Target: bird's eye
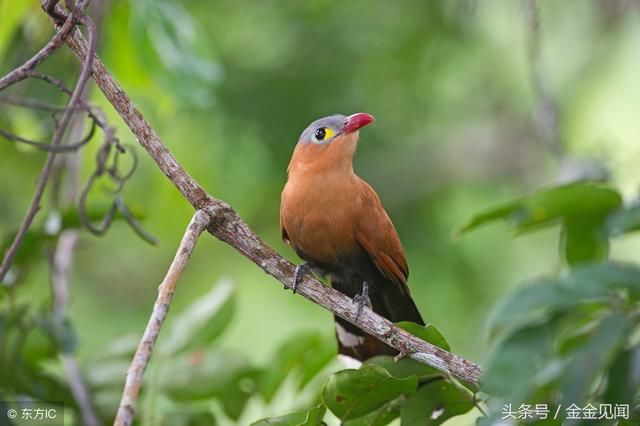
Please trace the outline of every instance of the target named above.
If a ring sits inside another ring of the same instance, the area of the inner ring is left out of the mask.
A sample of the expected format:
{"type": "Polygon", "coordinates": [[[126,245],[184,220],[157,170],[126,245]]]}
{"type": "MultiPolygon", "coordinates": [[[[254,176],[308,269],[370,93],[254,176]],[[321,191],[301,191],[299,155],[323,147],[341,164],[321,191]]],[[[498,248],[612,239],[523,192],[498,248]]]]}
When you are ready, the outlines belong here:
{"type": "Polygon", "coordinates": [[[323,128],[318,128],[315,132],[313,136],[314,139],[319,142],[327,140],[331,138],[334,134],[334,133],[330,128],[326,127],[321,127],[323,128]]]}

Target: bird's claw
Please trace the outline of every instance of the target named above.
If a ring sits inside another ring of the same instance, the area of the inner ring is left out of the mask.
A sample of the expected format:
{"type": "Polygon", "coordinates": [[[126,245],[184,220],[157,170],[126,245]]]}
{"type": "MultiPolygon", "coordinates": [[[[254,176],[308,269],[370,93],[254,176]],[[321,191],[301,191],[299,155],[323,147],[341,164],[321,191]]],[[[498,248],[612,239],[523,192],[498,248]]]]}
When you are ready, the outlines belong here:
{"type": "Polygon", "coordinates": [[[353,302],[356,306],[355,321],[357,321],[365,305],[371,309],[372,307],[371,301],[368,294],[368,284],[366,280],[363,283],[362,294],[356,294],[353,299],[353,302]]]}
{"type": "Polygon", "coordinates": [[[292,290],[295,295],[297,287],[297,286],[305,274],[309,272],[310,270],[310,266],[305,262],[304,262],[299,265],[296,266],[294,273],[292,286],[292,290]]]}

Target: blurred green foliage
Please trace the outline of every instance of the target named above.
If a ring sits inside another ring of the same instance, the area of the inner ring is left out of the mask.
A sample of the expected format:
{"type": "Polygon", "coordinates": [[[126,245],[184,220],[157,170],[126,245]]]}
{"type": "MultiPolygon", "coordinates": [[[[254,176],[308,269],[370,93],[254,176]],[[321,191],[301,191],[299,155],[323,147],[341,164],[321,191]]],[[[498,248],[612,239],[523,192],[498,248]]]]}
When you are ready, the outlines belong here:
{"type": "MultiPolygon", "coordinates": [[[[637,194],[640,131],[637,125],[639,13],[625,1],[540,0],[541,69],[559,110],[558,136],[569,155],[558,161],[549,155],[532,122],[539,100],[532,90],[526,40],[530,33],[519,1],[495,0],[364,2],[269,0],[186,2],[163,0],[92,1],[90,13],[100,25],[100,56],[180,162],[214,195],[229,202],[267,242],[296,261],[295,255],[281,243],[278,226],[279,193],[297,136],[313,119],[335,113],[371,112],[377,123],[363,131],[354,168],[377,189],[399,232],[409,259],[411,290],[426,320],[444,333],[454,352],[490,367],[486,387],[495,395],[487,419],[499,412],[501,401],[565,403],[560,397],[623,401],[638,389],[637,375],[628,374],[637,363],[637,316],[633,315],[637,278],[634,267],[605,260],[639,262],[640,244],[630,231],[640,228],[637,194]],[[485,227],[454,241],[450,234],[482,207],[506,199],[516,199],[476,218],[476,222],[506,218],[516,233],[537,230],[513,241],[505,228],[485,227]],[[609,170],[610,185],[553,186],[594,164],[609,170]],[[489,317],[492,348],[483,337],[482,323],[497,300],[504,299],[489,317]],[[592,364],[589,376],[572,377],[572,365],[592,364]],[[510,292],[511,286],[542,276],[549,277],[510,292]]],[[[261,418],[292,413],[268,424],[317,424],[320,417],[335,425],[337,412],[324,412],[320,388],[340,366],[334,359],[332,316],[299,297],[293,297],[229,247],[210,238],[202,238],[177,291],[174,305],[148,373],[140,409],[141,424],[248,424],[261,418]],[[233,292],[210,291],[210,286],[228,277],[233,283],[233,292]]],[[[62,350],[76,351],[102,418],[109,422],[119,399],[126,366],[151,309],[156,290],[191,214],[191,209],[138,147],[140,165],[121,194],[145,218],[143,226],[160,240],[158,247],[149,247],[119,219],[101,239],[82,232],[74,263],[68,319],[52,319],[47,256],[60,234],[46,231],[53,209],[47,201],[17,260],[13,284],[0,287],[0,397],[24,394],[74,405],[56,355],[62,350]]],[[[0,139],[0,232],[4,244],[13,235],[29,202],[44,153],[0,139]]],[[[0,75],[24,61],[50,39],[52,27],[34,0],[0,0],[0,75]]],[[[433,412],[441,407],[427,405],[463,390],[437,379],[387,402],[359,419],[371,426],[398,417],[412,425],[415,409],[433,412]]],[[[0,127],[37,140],[46,140],[52,129],[46,114],[0,103],[0,127]]],[[[66,98],[40,81],[24,81],[6,92],[62,105],[66,98]]],[[[39,69],[72,84],[78,61],[64,48],[39,69]]],[[[394,364],[377,359],[363,367],[398,378],[434,376],[421,365],[394,364]]],[[[135,146],[135,140],[95,87],[89,99],[102,108],[122,141],[135,146]]],[[[90,209],[101,217],[113,186],[98,180],[90,198],[90,209]]],[[[99,142],[98,136],[80,153],[82,183],[92,174],[99,142]]],[[[60,205],[63,229],[77,228],[77,209],[60,205]]],[[[444,416],[469,410],[468,399],[455,406],[455,396],[444,416]]],[[[479,412],[475,410],[446,424],[473,424],[479,412]]]]}

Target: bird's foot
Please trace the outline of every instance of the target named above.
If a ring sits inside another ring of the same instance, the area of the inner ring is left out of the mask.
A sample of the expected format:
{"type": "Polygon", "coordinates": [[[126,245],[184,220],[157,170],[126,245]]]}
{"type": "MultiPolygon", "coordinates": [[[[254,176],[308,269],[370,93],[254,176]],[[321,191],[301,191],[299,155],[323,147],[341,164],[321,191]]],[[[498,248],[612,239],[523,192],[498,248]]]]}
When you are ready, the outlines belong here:
{"type": "Polygon", "coordinates": [[[394,357],[394,362],[398,362],[402,359],[408,357],[409,354],[403,351],[401,351],[395,356],[394,357]]]}
{"type": "Polygon", "coordinates": [[[304,276],[305,274],[309,273],[311,269],[307,262],[304,262],[299,265],[297,265],[294,272],[292,288],[294,295],[296,292],[297,286],[304,276]]]}
{"type": "Polygon", "coordinates": [[[356,306],[355,321],[357,321],[361,313],[363,308],[365,305],[371,309],[372,307],[371,301],[368,294],[369,289],[367,281],[363,281],[362,294],[356,294],[354,298],[353,297],[353,302],[356,306]]]}

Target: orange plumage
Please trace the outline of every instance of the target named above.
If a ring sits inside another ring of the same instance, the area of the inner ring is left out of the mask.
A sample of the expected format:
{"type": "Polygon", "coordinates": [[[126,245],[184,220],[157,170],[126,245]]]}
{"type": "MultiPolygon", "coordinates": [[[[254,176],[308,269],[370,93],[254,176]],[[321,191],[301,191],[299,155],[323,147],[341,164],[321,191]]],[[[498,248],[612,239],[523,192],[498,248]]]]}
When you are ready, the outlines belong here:
{"type": "MultiPolygon", "coordinates": [[[[352,161],[358,143],[358,129],[374,120],[371,115],[360,113],[348,117],[337,115],[317,120],[303,132],[293,154],[288,170],[288,179],[281,198],[280,221],[283,239],[289,242],[298,255],[316,272],[330,276],[333,287],[351,297],[355,297],[367,281],[371,305],[374,311],[394,322],[406,320],[424,324],[410,294],[407,284],[408,266],[402,245],[396,231],[379,198],[371,186],[354,173],[352,161]]],[[[343,320],[336,318],[340,353],[362,360],[378,354],[395,353],[393,349],[343,320]]]]}

